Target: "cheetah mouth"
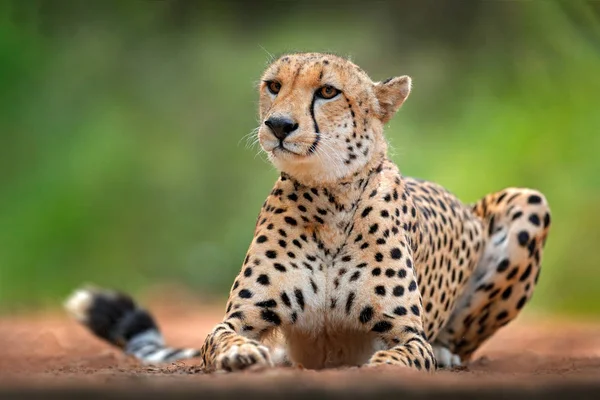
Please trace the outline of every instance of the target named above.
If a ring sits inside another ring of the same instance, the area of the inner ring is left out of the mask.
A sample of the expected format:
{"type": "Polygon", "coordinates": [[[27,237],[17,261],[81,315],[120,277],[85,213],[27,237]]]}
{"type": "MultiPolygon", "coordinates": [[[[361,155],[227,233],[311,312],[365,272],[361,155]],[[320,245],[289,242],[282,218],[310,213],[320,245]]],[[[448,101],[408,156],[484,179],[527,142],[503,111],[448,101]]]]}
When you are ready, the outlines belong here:
{"type": "Polygon", "coordinates": [[[280,154],[298,157],[303,157],[307,156],[306,154],[302,154],[291,150],[284,145],[283,141],[279,141],[281,142],[272,150],[273,155],[278,155],[275,153],[280,153],[280,154]]]}
{"type": "Polygon", "coordinates": [[[276,151],[285,154],[292,155],[298,157],[308,157],[314,154],[316,151],[320,141],[320,136],[318,133],[313,143],[309,146],[308,150],[304,153],[297,152],[292,150],[285,146],[285,142],[281,139],[277,145],[272,151],[274,155],[276,151]]]}

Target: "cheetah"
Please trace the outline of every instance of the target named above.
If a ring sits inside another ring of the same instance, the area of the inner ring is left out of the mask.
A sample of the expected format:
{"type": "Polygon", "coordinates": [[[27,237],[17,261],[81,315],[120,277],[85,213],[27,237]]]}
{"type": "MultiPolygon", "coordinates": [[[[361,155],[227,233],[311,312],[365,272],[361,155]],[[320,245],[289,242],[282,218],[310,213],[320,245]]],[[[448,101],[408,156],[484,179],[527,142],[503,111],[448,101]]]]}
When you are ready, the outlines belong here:
{"type": "Polygon", "coordinates": [[[531,297],[539,276],[543,251],[550,225],[550,209],[543,194],[533,189],[509,188],[493,193],[472,204],[464,204],[439,184],[402,175],[388,156],[383,129],[411,93],[411,77],[401,76],[375,82],[352,61],[331,54],[295,53],[281,56],[267,67],[259,83],[259,144],[280,174],[258,215],[253,237],[240,272],[233,282],[223,319],[206,338],[200,350],[167,347],[152,316],[125,294],[94,288],[79,289],[65,302],[68,310],[97,335],[144,362],[159,363],[197,356],[206,372],[267,368],[282,364],[317,369],[345,366],[376,366],[385,364],[432,372],[438,367],[454,367],[468,362],[476,350],[500,328],[514,319],[531,297]]]}

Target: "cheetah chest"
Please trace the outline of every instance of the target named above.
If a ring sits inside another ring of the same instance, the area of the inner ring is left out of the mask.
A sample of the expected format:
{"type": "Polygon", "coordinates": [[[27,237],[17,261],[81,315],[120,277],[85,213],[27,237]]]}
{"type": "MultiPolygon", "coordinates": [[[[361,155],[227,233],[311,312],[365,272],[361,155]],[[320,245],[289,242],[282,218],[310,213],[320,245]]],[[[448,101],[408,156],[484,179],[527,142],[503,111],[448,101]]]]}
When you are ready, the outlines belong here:
{"type": "Polygon", "coordinates": [[[314,255],[308,255],[311,260],[317,259],[311,271],[304,271],[303,279],[305,283],[303,292],[305,305],[305,310],[298,318],[296,323],[283,328],[288,354],[292,361],[307,368],[314,369],[336,367],[346,365],[363,365],[377,351],[386,347],[373,334],[363,329],[352,319],[348,318],[348,311],[355,300],[358,305],[364,301],[357,287],[366,285],[349,266],[352,261],[348,254],[349,233],[352,223],[353,210],[348,212],[342,211],[330,216],[326,223],[319,226],[307,225],[307,233],[316,239],[317,247],[314,255]]]}

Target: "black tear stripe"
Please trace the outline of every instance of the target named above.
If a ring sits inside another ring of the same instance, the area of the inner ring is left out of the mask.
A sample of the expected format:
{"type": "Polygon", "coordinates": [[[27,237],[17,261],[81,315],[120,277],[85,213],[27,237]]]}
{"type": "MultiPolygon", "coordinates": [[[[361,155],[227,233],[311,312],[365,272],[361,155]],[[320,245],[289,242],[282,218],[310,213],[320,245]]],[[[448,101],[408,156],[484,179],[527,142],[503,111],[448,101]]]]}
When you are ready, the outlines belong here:
{"type": "Polygon", "coordinates": [[[315,133],[316,133],[316,137],[315,140],[308,150],[308,154],[311,154],[315,152],[317,147],[320,140],[320,132],[318,124],[315,117],[314,111],[314,107],[317,97],[315,92],[312,99],[310,107],[310,113],[313,120],[315,133]]]}

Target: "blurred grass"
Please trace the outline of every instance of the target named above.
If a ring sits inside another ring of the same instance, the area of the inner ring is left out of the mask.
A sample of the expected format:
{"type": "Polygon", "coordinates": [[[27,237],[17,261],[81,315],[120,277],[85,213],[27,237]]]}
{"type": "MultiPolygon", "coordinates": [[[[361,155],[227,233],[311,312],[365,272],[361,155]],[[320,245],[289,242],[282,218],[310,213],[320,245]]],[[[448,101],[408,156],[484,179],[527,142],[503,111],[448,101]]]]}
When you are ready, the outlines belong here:
{"type": "Polygon", "coordinates": [[[599,288],[600,162],[600,114],[597,109],[600,89],[600,26],[597,7],[588,2],[478,2],[452,20],[436,11],[437,3],[421,2],[421,7],[373,2],[369,8],[350,2],[344,9],[275,4],[240,11],[239,4],[224,2],[166,21],[165,15],[173,15],[168,2],[1,2],[0,8],[0,311],[9,312],[55,305],[75,286],[87,281],[136,293],[161,282],[183,286],[205,296],[225,296],[246,252],[258,211],[276,176],[276,171],[242,139],[257,125],[255,85],[271,54],[295,50],[330,51],[349,56],[377,79],[405,73],[414,77],[414,93],[387,130],[393,157],[404,173],[440,182],[468,202],[506,186],[528,186],[544,191],[553,210],[553,226],[544,257],[543,272],[531,306],[547,312],[595,315],[600,311],[599,288]]]}

